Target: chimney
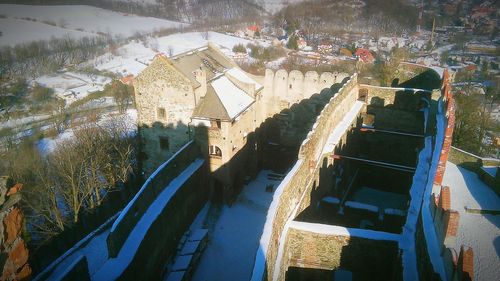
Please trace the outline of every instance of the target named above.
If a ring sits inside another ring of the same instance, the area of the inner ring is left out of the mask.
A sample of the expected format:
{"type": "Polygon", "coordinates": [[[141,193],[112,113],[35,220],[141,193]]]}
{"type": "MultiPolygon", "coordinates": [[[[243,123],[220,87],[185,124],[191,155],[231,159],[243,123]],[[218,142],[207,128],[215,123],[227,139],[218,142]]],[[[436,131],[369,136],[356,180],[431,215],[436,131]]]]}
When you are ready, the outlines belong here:
{"type": "Polygon", "coordinates": [[[206,72],[201,67],[197,69],[196,69],[193,73],[195,77],[196,81],[200,83],[200,87],[196,88],[195,90],[196,96],[198,99],[203,97],[206,95],[207,89],[207,83],[206,72]]]}

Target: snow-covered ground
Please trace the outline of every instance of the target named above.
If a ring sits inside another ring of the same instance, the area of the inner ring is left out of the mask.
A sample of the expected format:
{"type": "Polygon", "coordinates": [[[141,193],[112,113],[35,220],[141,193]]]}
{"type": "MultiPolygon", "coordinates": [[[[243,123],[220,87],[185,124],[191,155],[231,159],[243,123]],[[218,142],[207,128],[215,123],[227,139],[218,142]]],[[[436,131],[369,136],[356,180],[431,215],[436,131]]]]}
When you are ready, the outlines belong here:
{"type": "Polygon", "coordinates": [[[103,90],[105,85],[111,82],[111,79],[107,77],[96,75],[90,75],[79,73],[69,72],[65,72],[60,74],[48,75],[42,76],[35,79],[35,82],[45,87],[54,89],[54,93],[60,98],[64,99],[67,106],[77,100],[81,99],[94,92],[103,90]]]}
{"type": "Polygon", "coordinates": [[[28,5],[0,4],[0,14],[7,17],[0,21],[0,29],[5,36],[0,37],[0,46],[13,45],[44,39],[46,40],[52,37],[62,37],[68,34],[72,37],[82,37],[100,34],[109,34],[113,36],[119,36],[128,37],[133,35],[138,32],[143,34],[166,28],[177,28],[188,25],[183,23],[149,17],[144,17],[128,14],[120,13],[94,7],[82,5],[60,5],[48,6],[28,5]],[[29,18],[33,20],[25,20],[29,18]]]}
{"type": "Polygon", "coordinates": [[[0,129],[10,128],[19,127],[29,124],[29,123],[38,121],[46,119],[50,117],[50,115],[49,115],[43,114],[45,115],[33,115],[20,118],[16,119],[8,119],[10,120],[4,122],[0,122],[0,129]]]}
{"type": "Polygon", "coordinates": [[[305,1],[303,0],[254,0],[254,2],[268,12],[272,13],[276,13],[277,12],[289,5],[305,1]]]}
{"type": "MultiPolygon", "coordinates": [[[[9,46],[13,46],[24,43],[41,40],[48,40],[52,38],[58,38],[69,37],[73,39],[77,39],[85,37],[91,37],[96,36],[95,34],[88,32],[68,29],[50,25],[43,23],[11,18],[0,18],[0,31],[2,32],[2,36],[0,36],[0,47],[9,46]]],[[[3,13],[1,6],[0,8],[0,14],[3,13]]]]}
{"type": "Polygon", "coordinates": [[[455,249],[458,253],[461,245],[468,247],[472,247],[474,251],[474,280],[497,280],[500,275],[500,215],[468,213],[465,208],[488,210],[500,210],[500,199],[494,191],[478,178],[476,174],[463,168],[457,166],[451,162],[447,162],[443,181],[443,185],[450,186],[451,194],[451,208],[460,213],[460,218],[455,249]]]}
{"type": "Polygon", "coordinates": [[[249,280],[253,269],[255,253],[259,245],[259,239],[262,233],[268,207],[270,206],[273,197],[273,193],[265,192],[267,184],[274,184],[275,188],[279,185],[279,181],[267,179],[271,171],[261,171],[256,179],[250,183],[245,187],[235,203],[230,207],[224,206],[214,229],[210,229],[209,243],[200,260],[200,262],[193,275],[193,280],[249,280]]]}
{"type": "MultiPolygon", "coordinates": [[[[219,45],[226,54],[233,55],[232,49],[235,45],[240,44],[246,45],[254,42],[249,40],[229,35],[213,32],[208,32],[208,39],[202,32],[191,32],[187,33],[178,33],[166,36],[155,38],[148,38],[146,43],[134,41],[119,48],[116,55],[108,53],[95,59],[91,62],[98,70],[106,70],[123,75],[131,74],[135,76],[147,67],[157,53],[162,53],[168,56],[175,55],[205,46],[209,41],[219,45]]],[[[269,45],[261,42],[260,45],[269,45]]]]}

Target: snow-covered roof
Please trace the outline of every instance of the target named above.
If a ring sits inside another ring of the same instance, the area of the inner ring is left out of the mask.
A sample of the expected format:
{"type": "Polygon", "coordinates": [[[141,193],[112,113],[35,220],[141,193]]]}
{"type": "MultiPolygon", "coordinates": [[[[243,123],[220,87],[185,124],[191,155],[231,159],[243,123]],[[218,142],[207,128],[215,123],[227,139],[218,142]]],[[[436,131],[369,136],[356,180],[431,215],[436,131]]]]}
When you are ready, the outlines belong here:
{"type": "Polygon", "coordinates": [[[223,76],[215,80],[210,83],[225,109],[230,119],[234,119],[236,117],[251,105],[255,100],[247,94],[230,81],[226,76],[223,76]]]}

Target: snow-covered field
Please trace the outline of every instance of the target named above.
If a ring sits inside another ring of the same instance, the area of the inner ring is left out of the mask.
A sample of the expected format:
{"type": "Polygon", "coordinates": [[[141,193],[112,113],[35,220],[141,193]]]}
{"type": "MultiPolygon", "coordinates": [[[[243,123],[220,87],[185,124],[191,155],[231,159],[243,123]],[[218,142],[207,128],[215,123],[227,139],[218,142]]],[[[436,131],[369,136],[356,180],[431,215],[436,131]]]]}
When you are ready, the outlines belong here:
{"type": "Polygon", "coordinates": [[[95,75],[90,75],[79,73],[69,72],[65,72],[60,74],[42,76],[36,79],[35,82],[45,87],[52,88],[57,96],[65,100],[67,105],[85,97],[89,94],[94,92],[103,90],[105,85],[111,82],[111,79],[107,77],[95,75]]]}
{"type": "Polygon", "coordinates": [[[0,39],[0,46],[12,46],[20,43],[24,43],[44,39],[46,40],[52,37],[63,37],[67,35],[74,37],[78,37],[93,36],[99,34],[110,34],[114,36],[119,36],[128,37],[133,35],[138,32],[143,34],[166,28],[177,28],[188,25],[183,23],[149,17],[143,17],[134,15],[115,12],[95,7],[79,5],[44,6],[30,5],[0,4],[0,14],[7,17],[0,21],[0,30],[4,34],[0,39]],[[25,20],[29,18],[32,20],[25,20]]]}
{"type": "MultiPolygon", "coordinates": [[[[100,70],[106,70],[123,75],[131,74],[135,76],[147,67],[157,53],[162,53],[168,56],[171,54],[175,55],[205,46],[209,41],[219,45],[226,54],[233,55],[232,49],[235,45],[240,44],[246,45],[246,44],[255,42],[245,39],[215,32],[208,32],[208,41],[202,32],[191,32],[187,33],[179,33],[157,38],[148,38],[146,43],[134,41],[119,48],[116,55],[109,53],[99,57],[92,61],[93,66],[100,70]]],[[[266,42],[260,42],[261,45],[270,45],[266,42]]]]}
{"type": "Polygon", "coordinates": [[[474,280],[497,280],[500,275],[500,216],[491,214],[476,214],[466,212],[465,207],[474,209],[491,210],[500,210],[500,199],[494,191],[479,179],[476,174],[463,168],[457,166],[451,162],[447,162],[443,181],[443,185],[450,186],[451,192],[451,208],[460,213],[460,219],[455,249],[458,253],[461,245],[468,247],[472,247],[474,251],[474,280]]]}
{"type": "MultiPolygon", "coordinates": [[[[4,19],[0,18],[0,31],[2,32],[2,36],[0,36],[0,47],[7,46],[13,46],[24,43],[42,40],[48,40],[52,38],[58,38],[69,37],[73,39],[78,39],[84,37],[88,37],[97,36],[94,34],[89,32],[67,29],[56,26],[49,25],[41,22],[36,22],[18,19],[8,18],[4,19]]],[[[3,13],[0,6],[0,14],[3,13]]]]}

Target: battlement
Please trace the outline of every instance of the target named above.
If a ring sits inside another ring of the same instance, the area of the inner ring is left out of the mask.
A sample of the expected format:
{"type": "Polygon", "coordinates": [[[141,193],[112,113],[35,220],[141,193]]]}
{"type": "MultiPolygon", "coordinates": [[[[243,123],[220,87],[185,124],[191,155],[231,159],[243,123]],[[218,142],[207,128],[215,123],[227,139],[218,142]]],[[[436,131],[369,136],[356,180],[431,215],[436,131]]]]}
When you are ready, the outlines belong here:
{"type": "Polygon", "coordinates": [[[338,73],[324,72],[320,74],[314,71],[309,71],[304,74],[301,71],[295,70],[288,72],[283,69],[278,70],[275,72],[269,69],[266,69],[264,80],[264,95],[287,101],[291,103],[296,103],[303,99],[309,98],[314,94],[320,93],[322,90],[330,88],[334,83],[340,83],[349,76],[347,73],[338,73]]]}

